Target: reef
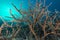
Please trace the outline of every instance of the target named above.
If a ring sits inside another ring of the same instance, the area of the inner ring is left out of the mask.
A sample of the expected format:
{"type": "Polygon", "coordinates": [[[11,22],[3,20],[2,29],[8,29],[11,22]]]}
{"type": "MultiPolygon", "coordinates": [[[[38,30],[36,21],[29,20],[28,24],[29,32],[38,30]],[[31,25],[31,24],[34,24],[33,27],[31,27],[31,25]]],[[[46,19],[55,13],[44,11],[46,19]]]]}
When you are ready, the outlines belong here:
{"type": "MultiPolygon", "coordinates": [[[[52,3],[50,3],[50,4],[46,6],[45,4],[45,0],[44,0],[44,4],[42,4],[41,0],[39,3],[38,0],[36,0],[36,4],[34,5],[31,4],[30,0],[28,0],[28,2],[29,6],[27,11],[20,9],[18,9],[12,2],[12,5],[18,13],[22,15],[22,18],[17,18],[16,15],[15,16],[12,12],[12,9],[10,9],[10,11],[11,17],[5,17],[8,18],[13,18],[13,20],[12,20],[8,22],[7,22],[1,17],[0,17],[3,22],[3,23],[0,28],[0,40],[59,40],[60,38],[60,18],[59,20],[60,16],[57,15],[60,14],[60,12],[56,10],[53,12],[49,11],[48,7],[50,7],[52,3]],[[49,14],[53,13],[52,14],[52,15],[49,14]]],[[[21,7],[22,7],[22,6],[21,5],[21,7]]]]}

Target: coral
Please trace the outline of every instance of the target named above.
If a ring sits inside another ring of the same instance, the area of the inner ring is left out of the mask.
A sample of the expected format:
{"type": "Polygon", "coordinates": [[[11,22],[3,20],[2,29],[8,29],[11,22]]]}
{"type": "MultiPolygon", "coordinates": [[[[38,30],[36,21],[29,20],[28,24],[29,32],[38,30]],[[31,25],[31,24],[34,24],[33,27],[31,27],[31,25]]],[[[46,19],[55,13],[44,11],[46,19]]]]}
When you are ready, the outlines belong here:
{"type": "MultiPolygon", "coordinates": [[[[40,3],[38,2],[38,0],[36,0],[36,4],[34,6],[30,3],[30,0],[28,0],[29,8],[27,11],[24,11],[22,9],[19,9],[12,3],[12,5],[14,7],[18,13],[22,15],[22,19],[19,18],[19,19],[16,18],[14,14],[12,14],[12,9],[10,9],[10,14],[11,14],[11,17],[8,18],[13,18],[14,20],[11,21],[11,24],[9,25],[9,23],[8,22],[6,22],[3,20],[2,17],[0,17],[2,20],[4,22],[0,28],[0,35],[2,35],[0,37],[3,36],[3,40],[5,38],[6,40],[14,40],[15,38],[20,38],[18,40],[20,39],[20,40],[24,40],[25,39],[25,40],[57,40],[60,35],[59,31],[60,31],[60,27],[59,27],[60,26],[60,21],[58,20],[55,21],[57,15],[56,14],[58,14],[59,12],[55,10],[55,12],[53,12],[55,14],[52,16],[50,17],[49,14],[52,13],[51,11],[48,10],[48,7],[50,7],[52,3],[49,4],[48,6],[45,5],[45,2],[46,0],[44,0],[44,4],[42,4],[41,0],[40,0],[40,3]],[[3,35],[3,32],[2,32],[4,28],[6,30],[5,35],[3,35]],[[10,28],[11,29],[11,32],[8,29],[10,28]],[[42,7],[41,5],[43,5],[42,7]],[[43,19],[43,17],[45,18],[43,19]],[[33,7],[32,6],[33,6],[33,7]],[[15,22],[15,23],[14,23],[15,22]],[[14,25],[13,24],[14,24],[14,25]]],[[[2,38],[1,39],[2,39],[2,38]]]]}

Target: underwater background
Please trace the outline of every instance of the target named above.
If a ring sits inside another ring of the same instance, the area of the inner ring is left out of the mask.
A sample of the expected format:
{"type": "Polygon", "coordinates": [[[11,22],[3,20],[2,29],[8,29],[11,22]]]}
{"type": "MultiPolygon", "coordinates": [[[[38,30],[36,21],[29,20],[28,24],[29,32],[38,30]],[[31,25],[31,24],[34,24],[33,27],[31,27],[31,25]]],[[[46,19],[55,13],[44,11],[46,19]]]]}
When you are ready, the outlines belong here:
{"type": "MultiPolygon", "coordinates": [[[[10,9],[12,9],[12,12],[15,14],[19,12],[14,12],[17,10],[14,10],[13,6],[10,4],[13,3],[18,7],[16,8],[20,9],[20,4],[22,4],[22,9],[25,9],[25,11],[28,7],[28,0],[0,0],[0,16],[2,16],[6,21],[13,20],[9,18],[6,18],[6,16],[11,16],[9,12],[10,9]]],[[[46,5],[48,5],[51,1],[52,3],[52,4],[49,8],[50,11],[54,11],[55,9],[59,11],[60,11],[60,0],[46,0],[46,5]]],[[[35,4],[36,1],[35,0],[31,0],[32,4],[35,4]]],[[[0,20],[0,26],[2,23],[1,18],[0,20]]],[[[42,0],[42,1],[43,1],[44,0],[42,0]]],[[[21,15],[20,14],[20,16],[21,16],[21,15]]]]}

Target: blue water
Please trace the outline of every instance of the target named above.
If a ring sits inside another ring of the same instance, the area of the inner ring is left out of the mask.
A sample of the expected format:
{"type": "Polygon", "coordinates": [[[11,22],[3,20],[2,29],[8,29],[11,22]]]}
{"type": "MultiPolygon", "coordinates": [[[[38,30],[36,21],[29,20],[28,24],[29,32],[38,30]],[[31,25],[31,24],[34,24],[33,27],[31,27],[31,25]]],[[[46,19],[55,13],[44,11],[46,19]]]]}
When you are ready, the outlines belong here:
{"type": "MultiPolygon", "coordinates": [[[[28,7],[28,0],[0,0],[0,16],[4,18],[6,20],[13,20],[9,18],[6,18],[6,16],[12,16],[9,14],[9,10],[12,9],[12,13],[15,14],[17,14],[16,10],[15,10],[11,4],[12,3],[13,3],[18,7],[16,8],[20,9],[20,5],[22,2],[22,9],[27,9],[28,7]]],[[[48,5],[51,1],[52,3],[52,4],[49,8],[50,11],[54,11],[56,8],[59,12],[60,10],[60,0],[46,0],[46,5],[48,5]]],[[[32,3],[34,4],[36,1],[35,0],[31,0],[32,3]],[[34,2],[32,2],[32,1],[33,1],[34,2]]],[[[3,21],[0,21],[0,25],[1,23],[3,21]]],[[[20,16],[21,16],[21,15],[20,14],[20,16]]]]}

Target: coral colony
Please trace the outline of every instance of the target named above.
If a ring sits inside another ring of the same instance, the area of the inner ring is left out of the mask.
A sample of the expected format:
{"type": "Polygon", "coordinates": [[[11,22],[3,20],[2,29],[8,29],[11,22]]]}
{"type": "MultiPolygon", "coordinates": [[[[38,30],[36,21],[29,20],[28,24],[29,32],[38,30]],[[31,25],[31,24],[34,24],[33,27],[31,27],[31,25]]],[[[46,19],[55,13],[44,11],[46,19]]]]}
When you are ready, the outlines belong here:
{"type": "MultiPolygon", "coordinates": [[[[60,26],[60,19],[57,18],[58,15],[57,14],[60,14],[60,12],[56,10],[54,12],[52,12],[48,10],[48,7],[50,7],[52,3],[51,3],[47,6],[45,5],[45,2],[46,0],[44,0],[44,3],[43,2],[41,2],[41,0],[40,1],[39,3],[38,0],[36,0],[36,4],[33,5],[31,4],[30,0],[28,0],[28,4],[29,4],[29,6],[27,11],[24,11],[22,9],[19,9],[12,3],[12,5],[16,10],[18,13],[22,15],[22,18],[16,18],[16,15],[15,15],[12,13],[12,9],[10,9],[10,14],[11,14],[11,17],[8,17],[8,18],[13,18],[14,19],[8,22],[5,21],[1,16],[0,18],[4,23],[1,25],[1,27],[0,27],[0,40],[59,40],[59,37],[60,37],[60,27],[59,26],[60,26]],[[51,16],[49,15],[50,13],[54,13],[54,15],[51,16]],[[10,24],[9,24],[10,23],[10,24]]],[[[21,6],[22,7],[22,6],[21,6]]],[[[7,17],[6,17],[7,18],[7,17]]]]}

